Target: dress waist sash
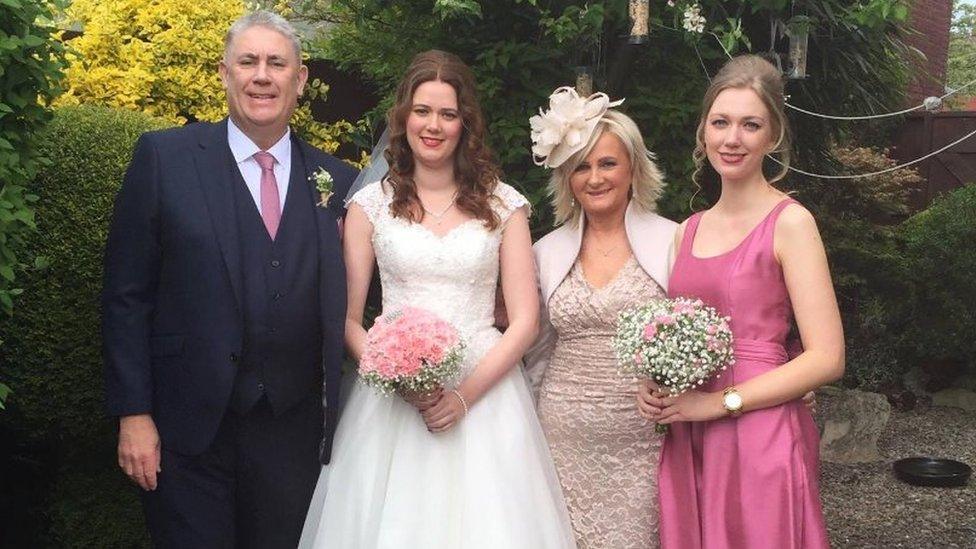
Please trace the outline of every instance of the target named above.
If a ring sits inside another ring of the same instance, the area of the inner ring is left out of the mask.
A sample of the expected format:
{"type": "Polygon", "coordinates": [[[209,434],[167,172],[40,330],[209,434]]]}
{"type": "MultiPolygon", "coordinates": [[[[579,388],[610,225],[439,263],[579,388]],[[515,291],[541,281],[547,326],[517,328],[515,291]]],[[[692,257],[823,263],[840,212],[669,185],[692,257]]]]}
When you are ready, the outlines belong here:
{"type": "Polygon", "coordinates": [[[788,355],[785,347],[781,344],[768,341],[749,339],[737,339],[733,339],[733,350],[736,361],[750,361],[765,362],[777,366],[785,363],[788,359],[788,355]]]}

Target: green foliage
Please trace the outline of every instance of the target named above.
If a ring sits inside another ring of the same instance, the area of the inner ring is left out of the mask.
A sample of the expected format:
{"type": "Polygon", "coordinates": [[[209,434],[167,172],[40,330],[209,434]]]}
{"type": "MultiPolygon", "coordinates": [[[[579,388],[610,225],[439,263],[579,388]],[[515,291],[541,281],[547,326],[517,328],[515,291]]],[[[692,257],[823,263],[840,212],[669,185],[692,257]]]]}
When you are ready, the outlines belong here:
{"type": "MultiPolygon", "coordinates": [[[[73,0],[67,11],[69,19],[83,26],[84,32],[69,41],[75,59],[67,74],[67,91],[59,100],[59,105],[96,104],[136,110],[180,124],[195,121],[216,121],[227,115],[226,98],[216,67],[222,56],[224,36],[231,23],[246,12],[243,0],[230,0],[213,3],[198,3],[179,0],[73,0]]],[[[290,123],[302,137],[324,150],[334,152],[352,127],[347,121],[324,125],[312,119],[310,101],[326,95],[329,86],[317,80],[308,83],[305,95],[290,123]]]]}
{"type": "MultiPolygon", "coordinates": [[[[957,89],[976,80],[976,5],[956,0],[953,7],[953,13],[946,72],[946,86],[951,89],[957,89]]],[[[976,96],[976,84],[973,84],[958,96],[952,97],[957,101],[963,97],[970,96],[976,96]]]]}
{"type": "Polygon", "coordinates": [[[114,197],[130,158],[133,144],[141,132],[170,125],[135,112],[85,106],[59,108],[40,144],[41,152],[51,159],[51,164],[39,172],[34,186],[41,199],[36,203],[40,230],[26,240],[31,253],[47,257],[51,264],[46,270],[24,277],[30,294],[25,296],[19,318],[6,329],[11,367],[22,377],[23,391],[18,407],[26,413],[34,431],[42,433],[57,428],[62,436],[85,438],[96,431],[102,421],[98,412],[101,398],[100,375],[98,296],[101,286],[101,259],[114,197]]]}
{"type": "MultiPolygon", "coordinates": [[[[838,0],[748,0],[737,4],[712,0],[701,2],[701,14],[707,18],[706,34],[688,33],[680,27],[687,1],[672,7],[654,3],[651,12],[651,33],[648,43],[638,47],[625,44],[629,29],[627,1],[596,2],[500,0],[495,2],[408,0],[393,2],[377,0],[305,0],[295,5],[296,17],[315,23],[328,22],[327,30],[311,44],[316,53],[360,74],[376,85],[385,98],[370,116],[378,120],[389,106],[394,87],[414,54],[427,49],[440,48],[456,53],[475,70],[492,145],[509,182],[520,188],[534,205],[533,232],[537,237],[551,229],[551,215],[544,186],[549,173],[531,164],[528,117],[546,104],[549,93],[558,86],[574,84],[576,66],[589,65],[595,76],[595,89],[628,99],[621,109],[638,121],[650,148],[656,152],[670,184],[660,204],[661,213],[680,219],[689,214],[691,154],[700,99],[707,84],[706,70],[711,75],[727,58],[723,45],[733,51],[770,49],[770,20],[786,20],[806,13],[812,27],[809,79],[790,83],[791,101],[806,108],[831,113],[870,113],[894,108],[900,101],[900,85],[905,79],[900,11],[893,8],[900,0],[874,0],[868,11],[885,17],[864,17],[864,24],[851,22],[849,2],[838,0]]],[[[827,144],[849,129],[830,120],[796,118],[798,163],[807,170],[837,171],[840,165],[830,157],[827,144]]],[[[774,46],[784,50],[782,38],[774,46]]]]}
{"type": "Polygon", "coordinates": [[[972,307],[976,300],[976,255],[973,244],[976,240],[976,183],[972,183],[939,198],[927,209],[913,216],[904,225],[906,271],[912,283],[913,294],[905,313],[912,321],[907,327],[906,345],[920,358],[962,361],[976,366],[976,310],[972,307]]]}
{"type": "Polygon", "coordinates": [[[874,27],[881,25],[890,20],[905,21],[908,16],[908,7],[905,2],[898,0],[869,0],[865,2],[854,3],[844,11],[844,17],[853,24],[862,27],[874,27]]]}
{"type": "Polygon", "coordinates": [[[559,45],[571,45],[575,47],[584,47],[598,45],[605,18],[605,10],[602,4],[580,6],[569,6],[557,17],[552,14],[541,16],[539,21],[541,29],[559,45]]]}
{"type": "Polygon", "coordinates": [[[16,246],[21,243],[23,234],[36,229],[35,218],[31,204],[37,200],[36,195],[26,193],[24,187],[14,184],[6,184],[0,191],[0,233],[4,238],[0,240],[0,256],[3,260],[0,267],[0,310],[7,315],[13,315],[13,298],[24,291],[20,288],[11,288],[16,282],[15,269],[20,270],[26,266],[19,262],[15,253],[16,246]]]}
{"type": "MultiPolygon", "coordinates": [[[[800,191],[800,198],[814,210],[830,259],[833,278],[843,318],[848,351],[847,384],[874,390],[899,386],[903,374],[914,365],[942,361],[974,365],[976,354],[976,317],[970,303],[976,303],[976,283],[971,275],[976,269],[976,255],[971,250],[976,237],[976,185],[972,184],[940,198],[927,209],[902,222],[908,213],[906,205],[907,193],[923,181],[913,170],[900,170],[872,178],[814,182],[800,191]]],[[[882,170],[895,164],[884,152],[865,148],[840,148],[834,154],[852,174],[882,170]]]]}
{"type": "Polygon", "coordinates": [[[457,17],[471,17],[480,19],[483,16],[480,4],[475,0],[435,0],[434,5],[434,13],[440,16],[442,20],[457,17]]]}
{"type": "Polygon", "coordinates": [[[144,522],[143,509],[135,488],[117,469],[114,445],[109,440],[102,452],[93,452],[82,466],[70,466],[58,471],[58,476],[50,493],[51,505],[49,512],[52,521],[51,528],[57,541],[51,545],[95,549],[110,548],[129,549],[148,548],[150,544],[144,522]]]}
{"type": "Polygon", "coordinates": [[[181,124],[191,120],[216,120],[222,118],[226,111],[222,88],[216,69],[223,47],[223,34],[232,21],[244,13],[244,5],[240,0],[206,4],[187,3],[174,0],[73,0],[66,13],[68,20],[82,27],[83,33],[67,41],[73,49],[73,63],[67,74],[67,91],[59,100],[59,105],[98,104],[137,110],[181,124]]]}
{"type": "MultiPolygon", "coordinates": [[[[50,25],[51,8],[60,6],[60,2],[48,2],[41,0],[3,0],[0,4],[0,186],[0,296],[0,317],[13,315],[13,299],[23,292],[17,285],[17,273],[27,267],[17,256],[25,234],[35,229],[34,214],[30,205],[37,197],[25,190],[24,185],[32,179],[43,159],[34,149],[35,135],[50,118],[48,103],[60,93],[59,85],[65,65],[63,46],[50,38],[55,29],[50,25]]],[[[4,403],[11,389],[0,381],[0,409],[4,409],[4,403]]]]}
{"type": "MultiPolygon", "coordinates": [[[[894,380],[908,365],[898,353],[901,318],[897,313],[898,304],[910,290],[902,262],[898,223],[908,215],[907,194],[923,181],[915,171],[906,169],[868,178],[835,180],[805,179],[797,187],[798,199],[814,212],[829,258],[834,285],[843,319],[848,352],[847,381],[853,385],[876,388],[894,380]]],[[[832,154],[850,175],[880,171],[895,165],[895,161],[887,156],[887,151],[860,147],[834,147],[832,154]]]]}
{"type": "MultiPolygon", "coordinates": [[[[795,4],[795,12],[805,14],[814,22],[809,39],[810,51],[807,68],[808,79],[788,81],[789,103],[805,109],[831,115],[866,115],[890,112],[904,107],[904,92],[910,72],[909,60],[917,58],[919,52],[907,46],[903,40],[907,34],[905,22],[900,11],[888,7],[891,19],[868,18],[861,24],[849,15],[851,9],[860,9],[850,2],[833,0],[823,1],[806,0],[795,4]]],[[[891,130],[893,122],[855,122],[850,124],[791,113],[791,127],[795,136],[795,165],[809,172],[832,174],[842,172],[842,165],[830,155],[830,143],[848,141],[881,146],[891,142],[886,133],[891,130]]],[[[900,4],[902,0],[878,0],[890,6],[900,4]]],[[[808,184],[805,178],[800,185],[808,184]]]]}
{"type": "MultiPolygon", "coordinates": [[[[835,287],[843,308],[856,308],[862,293],[869,289],[889,288],[896,282],[883,279],[887,269],[879,269],[879,265],[894,265],[900,254],[896,237],[896,224],[908,214],[907,195],[923,181],[913,169],[903,169],[868,178],[829,180],[822,179],[806,180],[797,190],[798,198],[815,213],[819,227],[832,262],[835,287]]],[[[860,174],[884,170],[897,164],[886,151],[860,147],[835,147],[832,153],[844,167],[846,174],[860,174]]]]}
{"type": "Polygon", "coordinates": [[[124,517],[138,521],[139,517],[129,506],[137,506],[132,495],[118,488],[124,484],[111,451],[115,446],[114,432],[103,411],[98,298],[101,287],[102,255],[113,201],[138,136],[145,131],[170,125],[137,112],[99,107],[61,107],[39,141],[40,152],[52,160],[38,174],[33,189],[40,197],[36,204],[39,230],[24,239],[31,252],[49,258],[50,266],[42,272],[29,272],[22,278],[25,291],[15,321],[3,322],[0,329],[8,337],[4,350],[9,375],[16,380],[17,396],[4,416],[0,416],[0,426],[12,430],[30,450],[30,459],[41,462],[35,479],[25,472],[21,489],[32,490],[45,479],[53,479],[53,488],[41,508],[20,511],[44,515],[51,531],[44,533],[58,546],[95,547],[128,547],[137,543],[144,529],[138,524],[119,522],[124,517]],[[105,489],[96,488],[95,478],[105,482],[105,489]]]}

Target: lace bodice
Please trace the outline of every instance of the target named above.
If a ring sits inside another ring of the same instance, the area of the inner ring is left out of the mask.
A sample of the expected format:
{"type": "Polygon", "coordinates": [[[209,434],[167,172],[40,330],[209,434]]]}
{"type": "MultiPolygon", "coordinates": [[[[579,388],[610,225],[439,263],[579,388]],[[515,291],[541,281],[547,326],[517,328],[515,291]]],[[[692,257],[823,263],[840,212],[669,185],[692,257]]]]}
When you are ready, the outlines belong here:
{"type": "Polygon", "coordinates": [[[351,201],[361,206],[373,227],[372,240],[383,290],[383,310],[387,312],[408,305],[426,309],[455,325],[468,341],[479,332],[491,328],[494,322],[494,303],[499,271],[499,248],[503,229],[513,211],[529,204],[520,193],[507,184],[499,182],[494,193],[492,207],[502,222],[496,230],[488,231],[480,220],[470,220],[459,225],[443,236],[438,236],[422,225],[392,216],[389,209],[393,193],[378,181],[366,186],[354,195],[351,201]]]}

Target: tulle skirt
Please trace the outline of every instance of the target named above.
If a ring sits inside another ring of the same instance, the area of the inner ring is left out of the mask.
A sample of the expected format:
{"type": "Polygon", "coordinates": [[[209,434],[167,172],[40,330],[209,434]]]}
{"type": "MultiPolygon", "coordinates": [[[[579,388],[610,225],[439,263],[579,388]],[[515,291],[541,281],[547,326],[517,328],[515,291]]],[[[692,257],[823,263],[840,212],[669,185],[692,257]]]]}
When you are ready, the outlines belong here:
{"type": "Polygon", "coordinates": [[[383,397],[357,380],[352,388],[335,436],[331,465],[324,467],[315,491],[299,547],[306,549],[399,549],[408,548],[523,549],[576,548],[561,489],[525,380],[517,366],[502,378],[452,430],[438,434],[429,433],[418,411],[397,396],[383,397]]]}

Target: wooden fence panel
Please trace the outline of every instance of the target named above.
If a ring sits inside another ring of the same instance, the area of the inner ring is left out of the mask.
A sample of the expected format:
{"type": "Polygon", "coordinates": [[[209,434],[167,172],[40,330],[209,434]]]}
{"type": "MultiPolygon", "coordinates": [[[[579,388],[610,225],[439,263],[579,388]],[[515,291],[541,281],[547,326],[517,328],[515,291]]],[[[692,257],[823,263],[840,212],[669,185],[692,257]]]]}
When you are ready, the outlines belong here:
{"type": "MultiPolygon", "coordinates": [[[[929,113],[909,116],[899,133],[893,156],[901,163],[921,157],[941,148],[971,132],[976,130],[976,111],[958,111],[957,112],[929,113]]],[[[925,181],[922,186],[913,193],[911,201],[914,209],[924,209],[936,196],[970,183],[976,183],[976,134],[943,152],[915,166],[925,181]]]]}

